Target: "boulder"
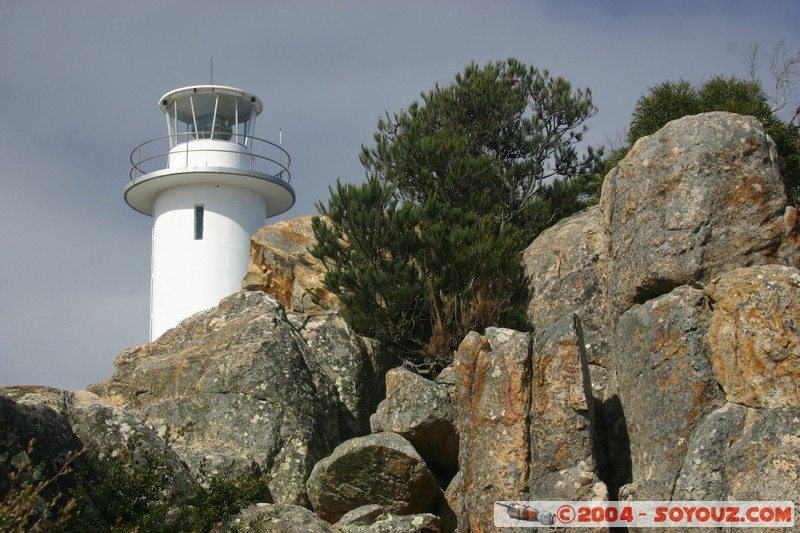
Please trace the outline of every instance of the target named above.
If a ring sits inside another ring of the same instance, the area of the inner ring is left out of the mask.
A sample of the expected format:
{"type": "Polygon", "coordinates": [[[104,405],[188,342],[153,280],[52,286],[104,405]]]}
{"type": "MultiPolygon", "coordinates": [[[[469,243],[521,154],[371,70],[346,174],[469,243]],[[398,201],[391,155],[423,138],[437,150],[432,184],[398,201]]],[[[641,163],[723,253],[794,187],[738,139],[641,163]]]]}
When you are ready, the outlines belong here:
{"type": "Polygon", "coordinates": [[[339,441],[338,415],[341,406],[334,383],[319,365],[302,336],[287,317],[283,305],[264,292],[240,292],[222,300],[218,307],[194,315],[149,344],[123,351],[115,361],[117,370],[108,381],[91,387],[92,391],[133,413],[138,419],[163,431],[167,428],[178,437],[172,446],[194,471],[204,469],[211,474],[256,469],[268,478],[270,491],[276,503],[306,504],[305,482],[315,463],[327,455],[339,441]]]}
{"type": "Polygon", "coordinates": [[[326,270],[323,264],[308,252],[308,248],[314,245],[315,239],[311,223],[313,216],[304,216],[294,219],[281,221],[261,229],[252,237],[248,271],[242,283],[243,290],[257,290],[267,292],[283,303],[287,308],[297,312],[310,312],[339,309],[339,298],[325,288],[324,279],[326,270]]]}
{"type": "Polygon", "coordinates": [[[342,533],[440,533],[440,519],[436,516],[428,513],[400,516],[387,513],[383,507],[373,504],[360,507],[345,514],[335,525],[336,531],[342,533]]]}
{"type": "Polygon", "coordinates": [[[732,270],[713,280],[705,290],[713,308],[711,323],[705,338],[715,377],[723,389],[727,400],[754,408],[773,407],[800,408],[800,303],[800,270],[778,265],[769,265],[732,270]]]}
{"type": "Polygon", "coordinates": [[[647,302],[628,311],[620,317],[613,343],[616,386],[622,403],[630,446],[633,485],[624,489],[625,499],[656,500],[668,499],[685,458],[691,433],[704,416],[721,405],[723,401],[702,343],[710,317],[702,291],[683,286],[668,294],[647,302]]]}
{"type": "Polygon", "coordinates": [[[380,403],[375,414],[370,419],[371,428],[373,433],[386,431],[398,433],[409,441],[433,471],[443,472],[448,482],[458,469],[458,436],[455,429],[455,407],[448,385],[429,380],[404,368],[396,368],[386,373],[386,399],[380,403]]]}
{"type": "Polygon", "coordinates": [[[528,499],[533,500],[559,499],[566,500],[608,500],[608,490],[597,474],[598,468],[595,459],[594,429],[596,422],[588,364],[580,322],[574,315],[560,320],[537,336],[534,351],[532,396],[530,419],[530,477],[528,499]]]}
{"type": "Polygon", "coordinates": [[[456,510],[460,530],[478,532],[494,530],[492,504],[498,500],[526,500],[529,477],[530,431],[528,422],[531,398],[531,340],[528,334],[502,328],[487,328],[484,337],[473,331],[462,340],[455,355],[456,399],[458,410],[457,426],[460,437],[459,461],[462,487],[462,502],[456,510]]]}
{"type": "Polygon", "coordinates": [[[380,504],[390,513],[402,515],[421,513],[431,510],[436,501],[439,490],[435,480],[422,459],[407,440],[395,433],[378,433],[346,441],[337,447],[332,454],[315,465],[307,483],[308,497],[315,512],[322,518],[331,523],[339,521],[347,512],[367,504],[380,504]]]}
{"type": "Polygon", "coordinates": [[[600,206],[609,236],[607,278],[610,310],[616,317],[635,304],[640,304],[682,285],[703,286],[716,276],[737,267],[775,263],[787,254],[778,252],[785,235],[791,233],[784,219],[788,203],[778,169],[775,145],[755,118],[720,112],[685,117],[669,123],[656,133],[638,140],[627,155],[605,179],[600,201],[600,206]]]}
{"type": "Polygon", "coordinates": [[[577,315],[580,319],[584,335],[585,349],[589,362],[606,365],[608,357],[608,329],[606,321],[607,287],[604,271],[604,261],[607,254],[608,236],[603,225],[603,218],[599,206],[594,206],[563,220],[542,232],[523,253],[523,263],[530,292],[528,319],[536,331],[543,331],[562,319],[577,315]]]}
{"type": "Polygon", "coordinates": [[[274,504],[260,503],[241,510],[237,515],[227,522],[225,531],[236,531],[242,533],[334,533],[333,529],[308,509],[293,504],[274,504]]]}
{"type": "Polygon", "coordinates": [[[100,476],[116,459],[121,450],[128,449],[133,452],[133,462],[146,463],[148,457],[158,457],[161,467],[169,472],[170,490],[179,495],[187,495],[195,482],[187,466],[175,452],[149,427],[143,424],[132,414],[111,404],[99,396],[87,391],[69,391],[47,387],[7,387],[0,390],[0,396],[15,400],[20,406],[37,407],[46,407],[53,410],[68,426],[69,430],[80,445],[82,463],[89,461],[100,476]]]}

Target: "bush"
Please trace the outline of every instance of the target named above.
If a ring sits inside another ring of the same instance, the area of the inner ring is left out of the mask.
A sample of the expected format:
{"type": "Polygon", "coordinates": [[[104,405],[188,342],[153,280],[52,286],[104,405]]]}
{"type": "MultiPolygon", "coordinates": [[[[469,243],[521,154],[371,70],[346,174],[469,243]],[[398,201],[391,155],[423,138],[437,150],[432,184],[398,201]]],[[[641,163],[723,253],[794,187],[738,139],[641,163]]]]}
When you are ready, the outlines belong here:
{"type": "Polygon", "coordinates": [[[6,532],[41,531],[61,528],[76,507],[76,498],[68,498],[56,488],[56,482],[71,472],[73,463],[80,454],[68,454],[65,462],[53,476],[37,481],[30,458],[33,454],[35,441],[31,438],[26,451],[16,470],[9,474],[8,484],[9,488],[0,503],[0,531],[6,532]]]}

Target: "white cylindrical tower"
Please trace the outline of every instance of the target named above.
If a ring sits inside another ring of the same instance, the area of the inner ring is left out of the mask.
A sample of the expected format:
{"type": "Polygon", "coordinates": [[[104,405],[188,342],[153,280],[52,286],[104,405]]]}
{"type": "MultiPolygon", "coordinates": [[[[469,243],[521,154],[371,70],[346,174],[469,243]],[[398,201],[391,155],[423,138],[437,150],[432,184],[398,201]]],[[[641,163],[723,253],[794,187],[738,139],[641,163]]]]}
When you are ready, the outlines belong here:
{"type": "Polygon", "coordinates": [[[220,299],[237,291],[247,270],[251,235],[264,225],[265,219],[288,210],[295,202],[294,191],[290,184],[289,155],[280,146],[253,136],[255,118],[263,109],[262,100],[251,94],[235,88],[218,86],[198,86],[179,89],[166,94],[159,102],[166,119],[169,134],[138,145],[131,154],[131,181],[125,190],[125,200],[135,210],[153,217],[150,328],[151,341],[191,314],[215,306],[220,299]]]}

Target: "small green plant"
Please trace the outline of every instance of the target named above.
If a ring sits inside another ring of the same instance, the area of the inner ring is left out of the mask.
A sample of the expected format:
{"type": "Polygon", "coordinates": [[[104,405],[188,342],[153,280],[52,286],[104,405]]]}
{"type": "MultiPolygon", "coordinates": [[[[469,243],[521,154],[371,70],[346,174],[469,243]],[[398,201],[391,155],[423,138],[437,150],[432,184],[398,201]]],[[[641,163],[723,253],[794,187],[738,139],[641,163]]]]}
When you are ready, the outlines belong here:
{"type": "Polygon", "coordinates": [[[43,480],[35,481],[32,463],[30,459],[33,453],[35,439],[31,439],[23,458],[15,470],[9,474],[9,488],[0,503],[0,531],[7,532],[40,531],[59,528],[69,517],[76,505],[76,498],[65,498],[61,492],[52,490],[58,480],[72,471],[73,462],[82,452],[68,454],[64,463],[54,475],[43,480]]]}
{"type": "MultiPolygon", "coordinates": [[[[197,531],[209,531],[213,528],[222,524],[231,517],[245,507],[262,500],[267,491],[266,481],[261,476],[257,466],[254,462],[249,474],[243,473],[233,478],[224,477],[218,474],[209,477],[202,464],[196,485],[193,490],[189,502],[181,507],[181,525],[184,530],[197,531]]],[[[231,469],[236,465],[230,464],[231,469]]]]}
{"type": "MultiPolygon", "coordinates": [[[[113,532],[175,531],[209,531],[223,523],[244,507],[261,500],[267,492],[266,480],[261,477],[257,467],[250,472],[231,477],[207,474],[202,466],[195,483],[185,491],[176,490],[177,472],[171,463],[170,450],[175,438],[168,429],[164,437],[165,444],[161,450],[143,447],[141,436],[132,435],[121,450],[106,450],[106,455],[113,458],[102,463],[97,459],[88,462],[84,469],[77,473],[77,485],[72,495],[82,509],[92,509],[92,512],[72,512],[65,522],[62,531],[89,530],[109,530],[113,532]]],[[[236,465],[231,464],[228,472],[236,465]]]]}

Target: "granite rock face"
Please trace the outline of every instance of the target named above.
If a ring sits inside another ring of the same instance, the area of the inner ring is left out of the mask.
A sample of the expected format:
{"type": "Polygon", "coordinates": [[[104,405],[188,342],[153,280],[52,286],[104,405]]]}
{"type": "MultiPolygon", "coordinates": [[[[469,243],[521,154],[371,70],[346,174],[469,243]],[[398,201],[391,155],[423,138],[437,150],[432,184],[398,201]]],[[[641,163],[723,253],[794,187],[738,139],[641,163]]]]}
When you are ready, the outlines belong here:
{"type": "Polygon", "coordinates": [[[382,506],[373,504],[360,507],[345,514],[335,525],[336,531],[342,533],[437,533],[441,531],[439,517],[428,513],[403,516],[388,514],[382,506]]]}
{"type": "Polygon", "coordinates": [[[311,222],[313,216],[304,216],[295,219],[280,221],[273,225],[264,227],[252,237],[248,271],[242,283],[243,290],[259,290],[271,294],[289,309],[298,312],[316,312],[325,310],[336,311],[339,307],[338,297],[326,289],[324,283],[325,269],[321,262],[308,252],[308,248],[315,243],[311,222]]]}
{"type": "Polygon", "coordinates": [[[456,400],[458,404],[458,428],[460,439],[459,461],[462,487],[462,500],[457,513],[460,528],[468,528],[473,532],[492,531],[494,527],[491,504],[500,499],[526,499],[530,464],[530,432],[528,419],[530,411],[532,370],[531,340],[528,334],[506,329],[488,328],[484,337],[472,331],[461,343],[455,357],[456,387],[456,400]]]}
{"type": "Polygon", "coordinates": [[[529,500],[559,499],[608,500],[607,486],[598,477],[594,438],[595,416],[589,371],[583,336],[579,319],[574,315],[557,322],[537,336],[534,350],[532,395],[530,425],[531,468],[529,486],[529,500]]]}
{"type": "MultiPolygon", "coordinates": [[[[339,429],[341,441],[370,433],[370,418],[376,408],[386,395],[386,383],[385,376],[388,371],[402,362],[391,350],[381,346],[377,341],[357,336],[339,315],[333,313],[302,315],[302,322],[298,326],[299,332],[322,370],[333,382],[341,402],[339,410],[339,429]]],[[[289,318],[296,324],[301,315],[289,314],[289,318]]]]}
{"type": "MultiPolygon", "coordinates": [[[[536,338],[535,352],[541,350],[542,334],[574,313],[582,326],[595,412],[595,463],[599,476],[609,484],[610,497],[622,499],[730,499],[733,494],[749,494],[767,500],[778,494],[794,494],[798,472],[791,456],[795,443],[794,414],[798,406],[798,328],[797,291],[800,231],[796,209],[788,203],[777,168],[774,144],[755,119],[726,113],[709,113],[675,120],[653,135],[640,139],[621,163],[606,177],[599,205],[569,218],[546,231],[528,247],[523,257],[532,297],[527,313],[536,338]],[[766,473],[763,483],[755,479],[760,468],[766,473]],[[744,451],[760,442],[758,451],[744,451]]],[[[565,393],[561,389],[545,394],[546,398],[565,393]]]]}
{"type": "Polygon", "coordinates": [[[713,280],[706,290],[713,312],[706,340],[715,377],[723,389],[728,400],[755,408],[800,408],[800,270],[777,265],[735,269],[713,280]]]}
{"type": "Polygon", "coordinates": [[[271,504],[261,503],[243,509],[234,517],[228,521],[225,531],[234,531],[242,533],[334,533],[333,529],[311,511],[303,507],[290,504],[271,504]]]}
{"type": "Polygon", "coordinates": [[[346,441],[336,448],[331,455],[317,463],[308,479],[307,488],[312,507],[319,516],[331,523],[339,521],[346,513],[364,505],[377,504],[394,514],[404,515],[422,513],[431,510],[436,501],[439,489],[433,476],[422,459],[409,442],[399,435],[387,432],[374,434],[346,441]]]}
{"type": "Polygon", "coordinates": [[[190,317],[152,343],[125,351],[114,361],[117,369],[111,379],[90,389],[158,429],[168,428],[180,436],[173,446],[194,471],[204,465],[213,473],[250,468],[253,462],[268,479],[270,492],[276,503],[306,504],[305,481],[316,462],[328,454],[339,441],[339,414],[342,407],[334,382],[322,369],[298,330],[288,319],[282,304],[263,292],[240,292],[222,300],[218,307],[190,317]]]}
{"type": "Polygon", "coordinates": [[[613,370],[617,377],[617,390],[625,411],[631,454],[633,485],[628,487],[626,494],[627,499],[652,500],[670,499],[672,489],[685,456],[689,438],[699,421],[723,401],[704,348],[703,340],[710,318],[702,290],[682,287],[628,311],[620,317],[613,345],[615,357],[613,370]]]}
{"type": "Polygon", "coordinates": [[[589,363],[606,363],[608,348],[608,331],[606,327],[607,299],[607,286],[603,267],[608,243],[601,211],[597,205],[563,220],[545,231],[523,252],[523,263],[531,292],[528,310],[528,318],[538,331],[546,329],[560,320],[576,314],[580,317],[584,340],[584,347],[589,363]]]}

